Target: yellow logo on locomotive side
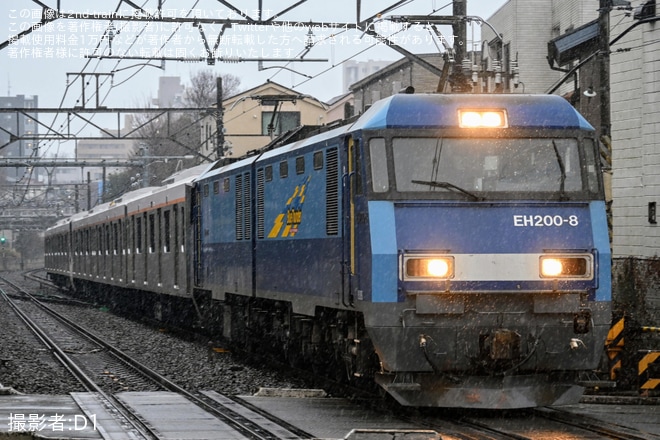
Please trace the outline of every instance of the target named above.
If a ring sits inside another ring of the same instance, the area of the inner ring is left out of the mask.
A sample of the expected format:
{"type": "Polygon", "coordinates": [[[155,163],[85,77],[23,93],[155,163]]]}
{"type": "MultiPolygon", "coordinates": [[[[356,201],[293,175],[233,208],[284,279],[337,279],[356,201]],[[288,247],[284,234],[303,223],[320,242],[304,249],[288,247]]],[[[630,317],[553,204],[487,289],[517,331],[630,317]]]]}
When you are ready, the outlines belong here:
{"type": "Polygon", "coordinates": [[[294,190],[293,194],[287,201],[283,211],[277,216],[269,233],[267,238],[277,238],[278,236],[283,238],[294,237],[297,233],[303,217],[303,205],[305,198],[305,192],[312,176],[307,176],[301,185],[297,185],[294,190]]]}

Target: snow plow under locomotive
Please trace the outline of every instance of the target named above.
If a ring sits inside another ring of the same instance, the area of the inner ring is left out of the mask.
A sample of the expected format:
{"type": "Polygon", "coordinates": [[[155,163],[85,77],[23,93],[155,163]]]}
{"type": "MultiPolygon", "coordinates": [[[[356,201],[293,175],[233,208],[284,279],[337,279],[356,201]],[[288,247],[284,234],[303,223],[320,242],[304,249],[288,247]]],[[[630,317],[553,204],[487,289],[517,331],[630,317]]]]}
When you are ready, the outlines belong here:
{"type": "Polygon", "coordinates": [[[403,405],[484,408],[520,408],[577,402],[582,393],[578,376],[598,367],[611,320],[611,269],[609,240],[598,151],[593,128],[563,99],[556,96],[508,95],[401,95],[379,101],[354,122],[295,142],[266,149],[228,164],[220,162],[163,187],[150,188],[61,221],[47,232],[46,265],[52,280],[75,289],[91,289],[109,300],[141,305],[147,313],[167,319],[200,320],[237,344],[272,347],[293,364],[305,364],[346,379],[374,380],[403,405]]]}

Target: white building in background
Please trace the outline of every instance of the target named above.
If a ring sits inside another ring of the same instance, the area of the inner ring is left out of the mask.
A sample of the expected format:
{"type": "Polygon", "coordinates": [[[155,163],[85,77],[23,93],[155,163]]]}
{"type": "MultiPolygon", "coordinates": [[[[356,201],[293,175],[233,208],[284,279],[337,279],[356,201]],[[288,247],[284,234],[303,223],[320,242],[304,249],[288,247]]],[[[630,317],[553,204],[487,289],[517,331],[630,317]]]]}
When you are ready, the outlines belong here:
{"type": "Polygon", "coordinates": [[[616,276],[631,287],[637,297],[625,299],[634,302],[641,298],[645,298],[639,319],[643,325],[658,325],[660,318],[660,231],[658,206],[660,202],[660,20],[655,0],[633,4],[637,7],[634,14],[629,15],[629,11],[612,11],[611,16],[611,41],[623,35],[611,49],[610,91],[611,95],[612,142],[613,240],[613,253],[616,276]]]}
{"type": "Polygon", "coordinates": [[[348,60],[342,64],[343,72],[343,87],[342,92],[348,92],[351,85],[369,76],[390,65],[393,61],[374,60],[362,61],[348,60]]]}
{"type": "MultiPolygon", "coordinates": [[[[124,125],[117,134],[117,129],[105,129],[99,133],[100,138],[79,140],[76,149],[76,158],[81,161],[88,159],[91,161],[127,159],[135,153],[135,141],[121,138],[133,130],[133,120],[130,115],[126,115],[124,121],[124,125]],[[111,137],[106,134],[111,133],[119,138],[111,137]]],[[[104,176],[124,171],[124,168],[112,167],[106,167],[105,171],[102,167],[84,167],[84,173],[89,172],[92,181],[103,180],[104,176]]],[[[87,176],[83,174],[83,181],[87,180],[87,176]]]]}
{"type": "MultiPolygon", "coordinates": [[[[610,13],[610,41],[616,41],[611,47],[609,76],[612,166],[611,190],[612,204],[612,228],[613,282],[615,309],[643,325],[660,326],[660,159],[660,18],[655,0],[632,0],[632,9],[614,8],[610,13]]],[[[599,0],[509,0],[492,16],[486,19],[503,37],[502,54],[492,52],[496,42],[495,33],[486,26],[482,26],[483,49],[485,57],[490,47],[488,66],[498,57],[502,58],[504,72],[508,62],[518,56],[519,76],[526,93],[546,93],[565,73],[550,69],[548,61],[548,43],[574,31],[598,26],[599,0]]],[[[600,94],[585,98],[584,92],[591,88],[599,90],[600,67],[597,61],[580,67],[577,82],[568,81],[555,92],[570,99],[595,127],[600,130],[600,94]]],[[[566,68],[580,61],[599,48],[587,47],[585,51],[562,67],[566,68]]],[[[578,45],[579,35],[574,36],[572,43],[578,45]]]]}
{"type": "Polygon", "coordinates": [[[157,98],[153,99],[153,104],[161,108],[182,107],[185,88],[181,82],[181,78],[177,76],[161,76],[159,79],[159,86],[157,94],[157,98]]]}
{"type": "MultiPolygon", "coordinates": [[[[510,72],[510,62],[517,59],[520,84],[516,93],[546,93],[549,88],[565,74],[560,71],[551,69],[547,59],[549,41],[563,34],[579,27],[597,18],[598,14],[599,0],[509,0],[502,7],[486,20],[497,32],[503,35],[502,51],[499,55],[496,50],[499,40],[491,28],[485,25],[481,25],[482,45],[481,50],[484,58],[488,59],[487,68],[492,70],[492,62],[500,56],[503,72],[510,72]]],[[[567,86],[559,91],[561,95],[573,86],[567,86]]]]}

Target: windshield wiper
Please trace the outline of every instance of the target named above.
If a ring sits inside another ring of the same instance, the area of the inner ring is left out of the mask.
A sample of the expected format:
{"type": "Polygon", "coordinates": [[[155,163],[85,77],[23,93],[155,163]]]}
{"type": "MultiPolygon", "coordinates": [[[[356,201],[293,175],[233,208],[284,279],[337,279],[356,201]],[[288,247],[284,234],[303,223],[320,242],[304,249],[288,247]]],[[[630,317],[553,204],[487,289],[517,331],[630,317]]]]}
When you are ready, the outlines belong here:
{"type": "Polygon", "coordinates": [[[565,191],[565,187],[566,173],[564,163],[555,141],[553,139],[552,144],[557,160],[560,170],[561,174],[560,181],[560,186],[559,191],[561,200],[565,200],[568,198],[565,191]]]}
{"type": "Polygon", "coordinates": [[[423,185],[428,185],[432,187],[437,187],[446,189],[454,192],[458,192],[463,194],[469,197],[475,201],[482,201],[486,199],[477,195],[458,186],[448,182],[444,181],[439,182],[437,181],[430,181],[412,180],[411,183],[423,185]]]}

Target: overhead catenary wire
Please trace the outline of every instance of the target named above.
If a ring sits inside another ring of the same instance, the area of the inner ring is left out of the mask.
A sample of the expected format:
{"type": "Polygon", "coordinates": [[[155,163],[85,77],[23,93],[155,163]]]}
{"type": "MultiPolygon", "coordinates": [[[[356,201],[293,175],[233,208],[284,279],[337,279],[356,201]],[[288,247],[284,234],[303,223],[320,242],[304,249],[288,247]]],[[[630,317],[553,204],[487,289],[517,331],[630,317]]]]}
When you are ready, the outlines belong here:
{"type": "MultiPolygon", "coordinates": [[[[336,64],[333,63],[330,67],[323,70],[314,75],[309,76],[308,78],[291,86],[294,88],[304,84],[336,68],[358,56],[375,47],[381,42],[377,40],[375,43],[362,50],[359,51],[336,64]]],[[[450,2],[438,8],[434,8],[432,12],[427,15],[430,15],[436,13],[445,8],[451,6],[454,2],[450,2]]],[[[335,37],[340,34],[349,31],[345,29],[337,33],[329,36],[314,43],[315,46],[319,42],[335,37]]],[[[406,30],[405,27],[385,37],[386,39],[403,31],[406,30]]],[[[412,2],[412,0],[411,1],[403,3],[391,9],[393,11],[412,2]]],[[[282,72],[277,72],[268,79],[272,80],[275,76],[282,72]]],[[[332,44],[330,48],[335,48],[332,44]]],[[[287,67],[290,63],[285,64],[287,67]]]]}
{"type": "MultiPolygon", "coordinates": [[[[35,167],[34,166],[29,168],[23,176],[14,184],[18,188],[23,187],[21,191],[22,195],[18,201],[14,200],[14,204],[17,206],[24,202],[28,192],[29,187],[35,167]]],[[[31,153],[30,157],[39,159],[38,158],[50,150],[55,140],[50,140],[41,145],[37,141],[37,146],[31,153]]],[[[100,103],[105,103],[112,90],[122,85],[134,77],[146,67],[145,62],[141,67],[122,82],[112,85],[102,98],[98,98],[100,103]]],[[[72,83],[67,82],[65,90],[59,105],[61,109],[65,101],[72,83]]],[[[182,22],[172,32],[165,42],[161,46],[159,50],[163,49],[167,43],[171,40],[181,27],[182,22]]],[[[186,16],[188,18],[198,4],[200,0],[195,0],[194,4],[189,8],[186,16]]],[[[101,89],[108,81],[110,77],[106,77],[100,83],[95,93],[99,93],[101,89]]],[[[86,72],[85,71],[92,61],[91,57],[85,64],[81,70],[81,74],[86,72]]],[[[102,63],[99,58],[91,73],[95,73],[102,63]]],[[[76,131],[76,135],[83,131],[89,123],[89,121],[83,124],[81,128],[76,131]]],[[[141,35],[148,29],[149,23],[146,23],[138,34],[141,35]]],[[[98,51],[102,43],[106,38],[101,38],[97,44],[95,50],[98,51]]],[[[93,99],[94,94],[91,94],[82,105],[84,106],[93,99]]],[[[145,0],[139,8],[142,12],[149,0],[145,0]]],[[[118,12],[123,0],[119,0],[114,13],[118,12]]],[[[59,115],[55,114],[50,125],[52,127],[55,123],[59,115]]],[[[124,60],[120,59],[115,64],[114,71],[124,60]]],[[[66,121],[60,125],[59,130],[62,130],[66,126],[66,121]]],[[[83,95],[82,91],[75,103],[79,103],[83,95]]],[[[104,37],[112,24],[112,19],[109,25],[104,32],[104,37]]],[[[129,45],[129,49],[136,43],[137,38],[129,45]]],[[[86,84],[82,84],[83,89],[89,86],[89,82],[86,84]]],[[[128,23],[126,23],[119,31],[124,30],[128,23]]],[[[55,154],[59,155],[59,144],[55,154]]],[[[163,0],[160,7],[162,7],[167,0],[163,0]]]]}

